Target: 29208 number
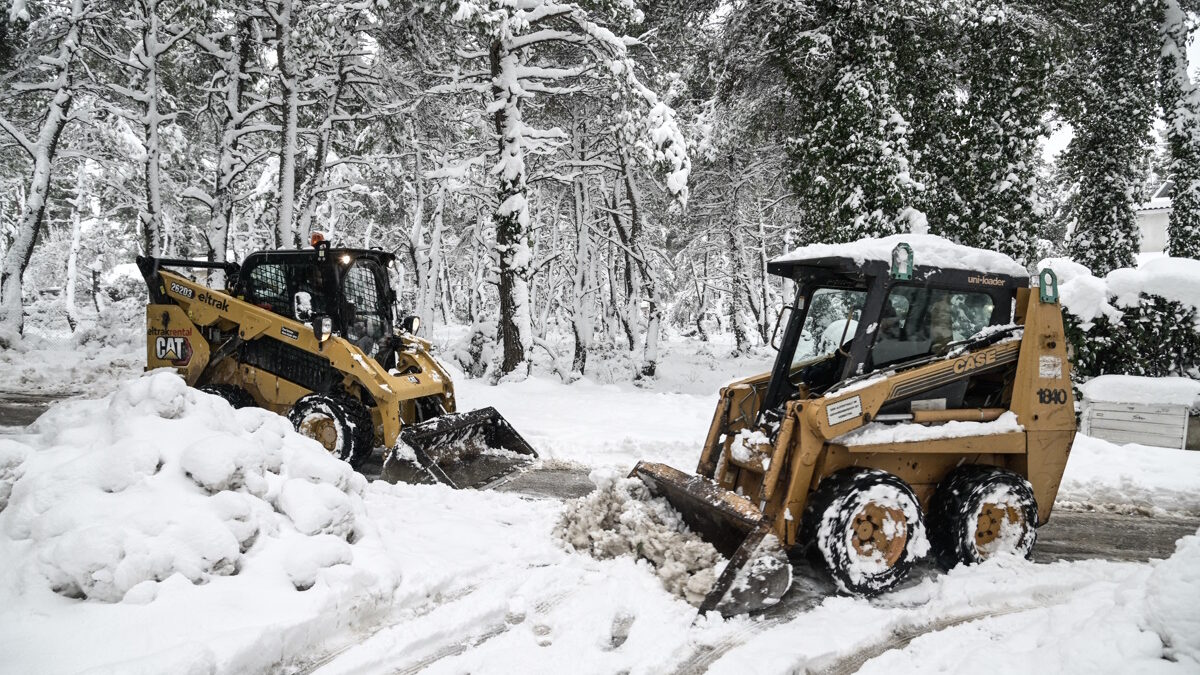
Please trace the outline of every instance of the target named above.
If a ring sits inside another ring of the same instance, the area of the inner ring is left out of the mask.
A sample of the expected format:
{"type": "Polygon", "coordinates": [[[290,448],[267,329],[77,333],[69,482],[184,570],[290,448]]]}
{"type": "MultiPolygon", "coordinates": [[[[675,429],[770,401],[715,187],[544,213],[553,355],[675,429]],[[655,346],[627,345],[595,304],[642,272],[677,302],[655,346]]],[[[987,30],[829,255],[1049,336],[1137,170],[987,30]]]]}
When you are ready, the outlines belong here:
{"type": "Polygon", "coordinates": [[[1038,389],[1037,394],[1040,404],[1052,404],[1063,405],[1068,401],[1067,392],[1063,389],[1038,389]]]}

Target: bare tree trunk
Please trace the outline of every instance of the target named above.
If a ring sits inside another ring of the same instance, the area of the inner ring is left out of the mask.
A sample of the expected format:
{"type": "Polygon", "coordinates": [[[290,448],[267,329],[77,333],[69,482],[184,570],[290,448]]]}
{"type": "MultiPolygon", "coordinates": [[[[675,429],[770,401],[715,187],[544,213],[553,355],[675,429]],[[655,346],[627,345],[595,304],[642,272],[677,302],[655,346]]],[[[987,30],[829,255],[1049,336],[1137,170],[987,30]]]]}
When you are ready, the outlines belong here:
{"type": "MultiPolygon", "coordinates": [[[[239,147],[248,115],[243,106],[245,87],[244,73],[251,56],[251,20],[247,18],[240,22],[230,40],[229,49],[225,50],[214,44],[205,45],[207,50],[220,62],[224,73],[221,92],[223,97],[223,124],[219,142],[218,159],[212,195],[206,201],[209,208],[209,221],[206,229],[207,257],[209,261],[225,262],[229,260],[232,223],[235,201],[235,182],[243,167],[239,160],[239,147]]],[[[225,286],[224,271],[214,270],[210,279],[215,287],[225,286]]]]}
{"type": "Polygon", "coordinates": [[[165,231],[162,212],[160,147],[159,128],[164,117],[159,108],[160,97],[159,58],[169,46],[160,42],[161,30],[158,0],[140,0],[134,4],[141,15],[142,27],[141,53],[135,56],[139,61],[140,71],[145,80],[142,89],[143,100],[142,121],[145,156],[143,166],[146,198],[138,217],[142,228],[142,245],[145,255],[161,255],[165,248],[164,235],[165,231]]]}
{"type": "MultiPolygon", "coordinates": [[[[630,207],[631,226],[629,244],[632,253],[631,257],[635,259],[639,278],[649,301],[647,316],[647,324],[641,364],[639,371],[639,377],[653,377],[656,371],[659,354],[659,342],[661,325],[666,299],[642,243],[642,238],[646,228],[645,217],[640,193],[626,152],[622,146],[618,152],[630,207]]],[[[635,307],[631,310],[635,312],[641,307],[635,307]]]]}
{"type": "Polygon", "coordinates": [[[338,78],[328,102],[324,118],[319,126],[312,171],[308,175],[301,185],[299,198],[300,208],[297,232],[300,237],[308,237],[312,230],[312,221],[318,198],[327,182],[327,159],[333,124],[346,84],[349,71],[344,68],[339,58],[339,67],[338,78]]]}
{"type": "Polygon", "coordinates": [[[299,98],[295,58],[292,48],[293,12],[293,0],[281,0],[278,13],[268,4],[268,9],[276,25],[276,52],[282,103],[280,112],[282,123],[279,156],[278,208],[275,232],[276,245],[281,248],[299,247],[293,222],[294,211],[299,98]]]}
{"type": "MultiPolygon", "coordinates": [[[[577,176],[572,182],[573,210],[576,240],[574,273],[572,279],[571,323],[574,340],[574,352],[571,371],[582,375],[586,369],[587,356],[593,342],[593,328],[589,312],[587,296],[588,290],[588,273],[592,255],[588,220],[591,215],[586,204],[587,194],[586,185],[583,178],[577,176]]],[[[581,143],[581,130],[578,124],[573,137],[575,141],[574,153],[578,159],[584,159],[584,150],[581,143]]]]}
{"type": "Polygon", "coordinates": [[[735,340],[735,351],[740,354],[749,350],[748,336],[742,313],[742,303],[739,290],[745,273],[741,246],[735,231],[735,222],[731,220],[725,229],[729,249],[730,263],[729,300],[730,324],[735,340]]]}
{"type": "Polygon", "coordinates": [[[499,336],[502,343],[501,372],[506,374],[517,371],[528,374],[533,340],[528,276],[531,259],[528,237],[529,215],[522,137],[523,129],[519,93],[502,88],[498,83],[517,83],[518,55],[506,49],[503,40],[493,40],[490,51],[493,80],[494,122],[498,142],[501,170],[498,203],[494,218],[496,234],[496,250],[499,256],[500,311],[499,336]]]}
{"type": "Polygon", "coordinates": [[[72,202],[71,225],[71,239],[67,265],[64,295],[64,312],[69,326],[72,332],[76,330],[78,319],[75,293],[78,268],[78,254],[80,246],[81,230],[81,220],[80,213],[87,203],[85,196],[86,161],[80,161],[77,168],[75,196],[72,202]]]}

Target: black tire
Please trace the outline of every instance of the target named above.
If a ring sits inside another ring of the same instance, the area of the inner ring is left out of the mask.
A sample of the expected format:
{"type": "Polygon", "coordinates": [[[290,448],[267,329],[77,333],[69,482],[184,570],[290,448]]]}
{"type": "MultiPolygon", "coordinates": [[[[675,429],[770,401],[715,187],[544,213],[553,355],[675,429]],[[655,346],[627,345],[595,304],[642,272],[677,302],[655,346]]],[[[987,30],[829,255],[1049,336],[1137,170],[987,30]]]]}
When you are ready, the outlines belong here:
{"type": "Polygon", "coordinates": [[[825,570],[844,593],[870,596],[889,590],[904,578],[914,563],[928,552],[924,518],[919,502],[908,485],[895,475],[877,469],[845,469],[824,478],[809,499],[801,525],[801,541],[806,543],[810,560],[819,568],[825,570]],[[890,522],[895,523],[896,516],[903,518],[903,539],[890,522]],[[870,534],[865,540],[860,535],[863,531],[864,527],[870,534]]]}
{"type": "Polygon", "coordinates": [[[357,470],[371,455],[374,443],[374,430],[370,412],[362,402],[346,394],[310,394],[299,399],[288,413],[288,418],[299,433],[314,439],[335,456],[345,461],[357,470]]]}
{"type": "Polygon", "coordinates": [[[1029,558],[1036,540],[1037,505],[1030,482],[1018,474],[998,467],[976,465],[965,465],[954,470],[939,483],[930,508],[930,538],[937,561],[945,570],[960,564],[977,564],[998,553],[1007,553],[1029,558]]]}
{"type": "Polygon", "coordinates": [[[233,408],[238,409],[250,407],[254,407],[257,405],[255,401],[248,391],[238,386],[229,384],[210,384],[198,388],[200,391],[220,397],[229,403],[233,408]]]}

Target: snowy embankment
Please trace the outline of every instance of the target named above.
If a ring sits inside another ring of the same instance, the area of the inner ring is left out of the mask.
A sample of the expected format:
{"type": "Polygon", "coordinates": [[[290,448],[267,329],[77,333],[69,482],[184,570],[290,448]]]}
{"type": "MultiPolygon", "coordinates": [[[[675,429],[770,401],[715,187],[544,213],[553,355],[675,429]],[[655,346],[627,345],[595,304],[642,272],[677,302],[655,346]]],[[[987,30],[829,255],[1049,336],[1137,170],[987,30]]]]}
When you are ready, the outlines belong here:
{"type": "MultiPolygon", "coordinates": [[[[605,560],[567,550],[555,533],[563,503],[496,492],[457,491],[441,486],[369,484],[292,431],[282,418],[257,410],[234,411],[218,399],[187,389],[172,375],[154,374],[124,383],[107,399],[59,403],[25,434],[1,440],[5,505],[0,518],[0,672],[66,673],[94,666],[121,672],[261,672],[308,666],[324,673],[427,672],[637,673],[679,669],[773,673],[831,666],[881,653],[868,669],[894,662],[900,673],[938,664],[961,670],[961,641],[998,657],[972,663],[986,670],[1005,670],[1018,656],[1023,664],[1054,663],[1056,643],[1094,671],[1123,672],[1145,665],[1195,670],[1199,652],[1195,595],[1200,543],[1189,537],[1168,562],[1140,564],[1095,561],[1042,565],[1004,559],[926,579],[875,600],[827,597],[810,610],[772,618],[693,621],[695,608],[666,589],[648,563],[625,555],[605,560]],[[1008,642],[1026,647],[1017,657],[999,658],[1008,642]],[[905,644],[905,634],[936,631],[905,644]]],[[[463,407],[494,403],[550,458],[626,471],[635,459],[665,460],[686,469],[694,462],[716,398],[577,383],[570,386],[537,378],[493,388],[459,380],[463,407]]],[[[1200,493],[1200,467],[1183,451],[1146,452],[1081,438],[1069,463],[1063,497],[1110,490],[1102,499],[1144,499],[1163,511],[1188,510],[1184,492],[1200,493]]]]}
{"type": "Polygon", "coordinates": [[[233,410],[226,402],[189,388],[176,375],[160,372],[126,383],[105,399],[59,403],[37,421],[28,435],[0,439],[0,653],[4,654],[0,669],[11,672],[72,672],[101,665],[127,671],[249,672],[270,669],[290,655],[319,645],[343,643],[356,625],[370,622],[392,602],[401,569],[389,558],[362,496],[366,480],[295,432],[284,418],[258,409],[233,410]]]}
{"type": "MultiPolygon", "coordinates": [[[[169,376],[138,377],[142,347],[131,340],[111,347],[129,357],[128,365],[61,352],[61,378],[86,381],[97,392],[119,387],[108,399],[61,402],[25,433],[0,439],[0,495],[8,499],[0,518],[0,673],[67,673],[94,666],[120,672],[263,672],[314,665],[321,672],[648,672],[681,669],[772,673],[866,662],[866,668],[961,670],[959,643],[993,656],[971,666],[996,671],[1017,664],[1093,664],[1089,671],[1126,672],[1139,666],[1200,669],[1196,602],[1174,609],[1170,602],[1197,596],[1200,543],[1190,537],[1169,562],[1141,564],[1094,561],[1042,565],[1008,559],[935,577],[872,601],[830,596],[813,609],[779,618],[706,620],[693,627],[694,607],[664,588],[663,575],[625,555],[605,560],[567,551],[554,532],[564,504],[495,492],[454,491],[440,486],[365,485],[270,413],[231,410],[222,401],[187,390],[169,376]],[[1055,661],[1059,642],[1074,662],[1055,661]]],[[[718,348],[676,342],[667,350],[661,379],[646,388],[581,380],[568,386],[546,376],[493,387],[455,375],[461,408],[495,405],[551,464],[566,462],[621,476],[639,459],[665,462],[684,470],[694,467],[723,382],[765,368],[765,360],[723,358],[718,348]]],[[[1060,507],[1200,515],[1200,453],[1112,444],[1079,436],[1060,490],[1060,507]]],[[[29,363],[59,359],[48,350],[29,363]]],[[[21,354],[0,353],[16,365],[21,354]]]]}

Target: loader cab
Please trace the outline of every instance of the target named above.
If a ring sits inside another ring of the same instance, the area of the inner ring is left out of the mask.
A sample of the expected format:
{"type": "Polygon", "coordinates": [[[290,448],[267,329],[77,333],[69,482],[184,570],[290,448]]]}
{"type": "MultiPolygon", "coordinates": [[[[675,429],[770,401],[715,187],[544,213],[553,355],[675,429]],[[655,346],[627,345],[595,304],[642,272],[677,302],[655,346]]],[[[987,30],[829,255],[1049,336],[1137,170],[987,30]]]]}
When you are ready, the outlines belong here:
{"type": "Polygon", "coordinates": [[[388,268],[394,258],[392,254],[378,250],[335,248],[324,245],[307,250],[266,251],[250,254],[243,263],[234,293],[248,302],[278,314],[306,323],[322,317],[330,318],[335,332],[387,367],[390,339],[393,335],[393,306],[397,298],[389,282],[388,268]]]}
{"type": "MultiPolygon", "coordinates": [[[[1029,285],[1025,275],[1001,275],[939,267],[912,265],[898,271],[891,261],[877,260],[857,261],[846,256],[771,261],[767,271],[793,280],[797,293],[781,320],[779,349],[760,413],[778,408],[789,399],[820,396],[852,378],[867,378],[871,373],[909,368],[945,354],[952,344],[969,339],[987,327],[1011,324],[1016,289],[1029,285]]],[[[961,405],[966,394],[966,382],[952,383],[953,391],[940,392],[953,404],[961,405]]]]}

